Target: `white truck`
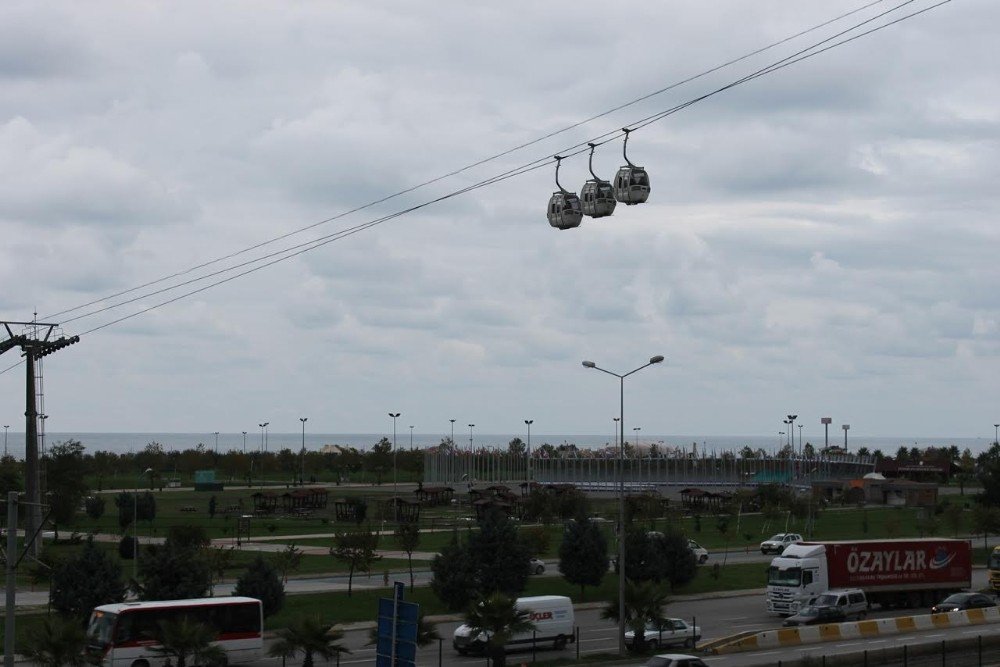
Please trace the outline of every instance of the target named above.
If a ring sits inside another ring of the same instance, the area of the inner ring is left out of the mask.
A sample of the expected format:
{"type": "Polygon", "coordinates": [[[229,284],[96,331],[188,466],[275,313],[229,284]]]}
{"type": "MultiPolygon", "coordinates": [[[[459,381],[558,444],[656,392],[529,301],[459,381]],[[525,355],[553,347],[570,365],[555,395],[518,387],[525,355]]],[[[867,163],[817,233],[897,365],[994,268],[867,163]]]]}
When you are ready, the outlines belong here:
{"type": "MultiPolygon", "coordinates": [[[[567,643],[575,641],[575,622],[574,611],[571,599],[565,596],[547,595],[517,598],[516,603],[517,609],[531,612],[529,617],[535,626],[535,630],[512,636],[506,647],[540,645],[549,645],[558,650],[565,648],[567,643]]],[[[474,634],[471,628],[464,624],[455,629],[453,636],[453,646],[459,654],[481,653],[485,650],[489,636],[484,632],[474,634]]]]}

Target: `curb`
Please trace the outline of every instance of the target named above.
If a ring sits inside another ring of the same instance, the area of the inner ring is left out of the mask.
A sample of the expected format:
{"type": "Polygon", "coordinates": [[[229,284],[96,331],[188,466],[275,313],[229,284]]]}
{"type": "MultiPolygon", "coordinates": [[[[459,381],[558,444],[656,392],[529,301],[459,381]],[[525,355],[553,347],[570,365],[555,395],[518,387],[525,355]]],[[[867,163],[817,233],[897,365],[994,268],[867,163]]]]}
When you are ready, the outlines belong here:
{"type": "Polygon", "coordinates": [[[944,613],[827,624],[763,631],[716,647],[711,651],[716,654],[725,654],[769,648],[790,647],[851,639],[868,638],[955,627],[1000,623],[1000,607],[944,613]]]}

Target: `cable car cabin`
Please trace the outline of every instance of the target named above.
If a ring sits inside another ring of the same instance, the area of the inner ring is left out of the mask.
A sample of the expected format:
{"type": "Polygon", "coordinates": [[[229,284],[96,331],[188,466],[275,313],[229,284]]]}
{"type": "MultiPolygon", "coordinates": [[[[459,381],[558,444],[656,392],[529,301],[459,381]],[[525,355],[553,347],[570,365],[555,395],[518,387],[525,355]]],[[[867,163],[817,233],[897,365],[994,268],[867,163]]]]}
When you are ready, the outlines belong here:
{"type": "Polygon", "coordinates": [[[648,175],[644,168],[630,165],[621,167],[615,176],[614,185],[614,195],[616,200],[627,205],[633,205],[646,202],[650,192],[650,184],[648,175]]]}
{"type": "Polygon", "coordinates": [[[584,215],[595,218],[603,217],[612,215],[617,203],[612,186],[609,182],[597,179],[591,179],[586,182],[581,191],[580,197],[582,204],[582,211],[584,215]]]}
{"type": "Polygon", "coordinates": [[[580,198],[575,193],[564,191],[557,191],[552,194],[549,201],[547,217],[551,226],[562,230],[571,229],[579,226],[582,220],[582,210],[580,198]]]}

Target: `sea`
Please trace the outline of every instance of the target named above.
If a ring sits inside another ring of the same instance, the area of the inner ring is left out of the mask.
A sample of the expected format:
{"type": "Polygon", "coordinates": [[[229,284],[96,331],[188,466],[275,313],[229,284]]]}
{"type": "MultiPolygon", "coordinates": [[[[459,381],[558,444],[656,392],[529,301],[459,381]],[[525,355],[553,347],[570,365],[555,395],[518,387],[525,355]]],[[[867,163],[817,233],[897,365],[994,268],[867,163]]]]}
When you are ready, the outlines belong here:
{"type": "MultiPolygon", "coordinates": [[[[267,433],[264,438],[259,430],[246,433],[173,433],[111,433],[55,432],[44,434],[42,448],[75,439],[83,444],[87,452],[104,451],[123,453],[140,451],[150,443],[159,443],[165,451],[190,449],[200,445],[222,452],[233,450],[260,451],[264,449],[275,452],[287,447],[297,452],[303,443],[302,433],[267,433]]],[[[661,449],[677,449],[709,453],[741,449],[746,446],[771,452],[777,451],[788,442],[776,436],[749,435],[745,436],[667,435],[639,434],[638,443],[647,446],[655,443],[661,449]]],[[[990,437],[969,438],[949,437],[872,437],[854,436],[849,433],[847,442],[849,451],[864,446],[872,450],[878,449],[887,454],[894,454],[900,446],[924,448],[957,446],[961,450],[968,449],[975,455],[988,449],[994,439],[990,437]]],[[[392,433],[307,433],[304,440],[306,450],[315,451],[327,445],[343,445],[369,451],[383,436],[392,440],[392,433]]],[[[598,449],[614,444],[613,434],[531,434],[531,443],[534,448],[546,443],[553,445],[574,444],[579,448],[598,449]]],[[[526,434],[476,434],[470,439],[466,434],[455,433],[456,444],[461,447],[505,449],[509,441],[516,437],[527,440],[526,434]]],[[[438,445],[449,433],[413,433],[397,431],[396,446],[401,449],[420,449],[438,445]]],[[[24,432],[7,431],[4,435],[4,451],[17,458],[24,458],[24,432]]],[[[818,437],[806,435],[804,441],[818,447],[824,445],[824,436],[819,432],[818,437]]],[[[831,431],[829,444],[844,446],[843,433],[838,429],[837,438],[831,431]]],[[[630,434],[627,442],[637,442],[630,434]]]]}

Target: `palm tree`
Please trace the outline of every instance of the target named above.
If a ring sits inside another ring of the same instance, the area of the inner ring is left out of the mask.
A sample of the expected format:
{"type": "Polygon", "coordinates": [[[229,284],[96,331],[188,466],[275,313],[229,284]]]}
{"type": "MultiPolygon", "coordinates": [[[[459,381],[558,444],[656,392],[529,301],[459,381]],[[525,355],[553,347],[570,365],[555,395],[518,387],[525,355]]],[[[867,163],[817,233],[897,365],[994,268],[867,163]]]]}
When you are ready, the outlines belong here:
{"type": "Polygon", "coordinates": [[[530,620],[530,612],[516,608],[516,600],[501,593],[495,593],[478,602],[466,612],[464,622],[470,629],[471,636],[475,637],[482,633],[488,637],[486,652],[491,659],[493,667],[503,667],[505,663],[505,646],[513,635],[534,630],[536,625],[530,620]]]}
{"type": "Polygon", "coordinates": [[[158,622],[154,637],[160,646],[151,646],[151,650],[158,654],[176,659],[175,667],[186,667],[188,657],[198,664],[223,664],[226,659],[225,651],[220,647],[211,643],[216,639],[216,632],[213,628],[184,616],[177,619],[158,622]]]}
{"type": "MultiPolygon", "coordinates": [[[[645,650],[645,629],[648,622],[659,626],[665,619],[662,608],[666,605],[667,590],[650,581],[638,582],[626,581],[624,592],[625,625],[634,632],[634,640],[632,644],[632,651],[639,652],[645,650]]],[[[609,619],[619,623],[619,602],[617,597],[609,602],[601,614],[602,619],[609,619]]]]}
{"type": "Polygon", "coordinates": [[[277,631],[278,640],[269,647],[268,654],[273,657],[291,658],[297,653],[303,653],[304,657],[302,667],[312,667],[314,654],[328,661],[341,653],[351,652],[338,642],[344,636],[341,631],[333,629],[333,624],[324,623],[317,617],[302,617],[292,622],[288,628],[277,631]]]}
{"type": "Polygon", "coordinates": [[[42,624],[27,634],[25,645],[17,649],[34,664],[44,667],[82,667],[89,664],[87,652],[87,637],[80,623],[74,620],[66,620],[56,616],[50,616],[43,619],[42,624]]]}

